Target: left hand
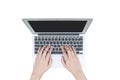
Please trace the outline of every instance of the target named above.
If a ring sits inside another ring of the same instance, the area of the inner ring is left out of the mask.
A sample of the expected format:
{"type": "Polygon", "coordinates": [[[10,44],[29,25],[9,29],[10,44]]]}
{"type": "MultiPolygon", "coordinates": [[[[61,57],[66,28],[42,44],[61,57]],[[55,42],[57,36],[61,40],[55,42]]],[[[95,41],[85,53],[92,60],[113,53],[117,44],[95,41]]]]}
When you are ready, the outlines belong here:
{"type": "Polygon", "coordinates": [[[31,80],[40,80],[40,79],[45,72],[51,67],[52,63],[51,53],[53,49],[52,46],[48,45],[49,46],[46,46],[39,48],[37,54],[34,66],[31,78],[31,80]]]}

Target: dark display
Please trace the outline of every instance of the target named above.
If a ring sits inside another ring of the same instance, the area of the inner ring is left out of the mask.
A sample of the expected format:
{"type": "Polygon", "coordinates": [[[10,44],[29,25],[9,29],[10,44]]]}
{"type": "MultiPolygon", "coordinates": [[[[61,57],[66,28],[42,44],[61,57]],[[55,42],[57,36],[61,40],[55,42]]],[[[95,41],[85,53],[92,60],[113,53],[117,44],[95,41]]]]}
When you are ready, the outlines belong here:
{"type": "Polygon", "coordinates": [[[82,32],[87,22],[88,21],[28,21],[31,26],[35,32],[82,32]]]}

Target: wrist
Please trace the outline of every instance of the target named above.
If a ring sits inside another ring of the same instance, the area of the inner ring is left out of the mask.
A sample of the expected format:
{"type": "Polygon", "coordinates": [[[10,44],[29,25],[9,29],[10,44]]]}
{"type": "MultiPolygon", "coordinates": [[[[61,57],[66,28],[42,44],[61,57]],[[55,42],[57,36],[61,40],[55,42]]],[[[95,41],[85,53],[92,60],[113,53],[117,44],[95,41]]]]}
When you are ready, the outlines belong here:
{"type": "Polygon", "coordinates": [[[80,80],[80,74],[82,73],[77,73],[75,74],[74,75],[74,76],[76,80],[80,80]]]}
{"type": "Polygon", "coordinates": [[[40,74],[32,73],[31,78],[30,80],[40,80],[42,76],[42,74],[40,74]]]}
{"type": "Polygon", "coordinates": [[[76,73],[74,76],[76,80],[87,80],[83,72],[83,71],[76,73]]]}

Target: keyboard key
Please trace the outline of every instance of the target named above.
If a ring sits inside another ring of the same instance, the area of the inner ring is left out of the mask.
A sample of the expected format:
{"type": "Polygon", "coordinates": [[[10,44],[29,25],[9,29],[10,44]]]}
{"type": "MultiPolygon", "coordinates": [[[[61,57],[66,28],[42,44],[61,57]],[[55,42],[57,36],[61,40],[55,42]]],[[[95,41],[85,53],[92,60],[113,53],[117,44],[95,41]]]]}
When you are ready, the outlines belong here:
{"type": "Polygon", "coordinates": [[[81,40],[83,40],[83,38],[79,38],[79,42],[81,40]]]}
{"type": "Polygon", "coordinates": [[[49,43],[52,44],[52,41],[49,43]]]}
{"type": "Polygon", "coordinates": [[[35,47],[39,47],[39,45],[35,45],[35,47]]]}
{"type": "Polygon", "coordinates": [[[36,42],[37,38],[37,37],[35,37],[34,39],[36,42]]]}
{"type": "Polygon", "coordinates": [[[64,38],[62,38],[61,41],[64,41],[64,38]]]}
{"type": "Polygon", "coordinates": [[[69,41],[67,41],[67,44],[69,44],[69,41]]]}
{"type": "Polygon", "coordinates": [[[84,49],[82,48],[76,48],[77,51],[82,51],[84,49]]]}
{"type": "Polygon", "coordinates": [[[76,42],[73,43],[76,44],[76,42]]]}
{"type": "Polygon", "coordinates": [[[38,43],[41,44],[42,44],[42,42],[38,43]]]}
{"type": "Polygon", "coordinates": [[[35,44],[39,44],[40,43],[35,41],[35,44]]]}
{"type": "Polygon", "coordinates": [[[46,43],[47,44],[49,44],[48,40],[46,43]]]}
{"type": "Polygon", "coordinates": [[[80,44],[83,44],[83,41],[81,41],[80,44]]]}
{"type": "Polygon", "coordinates": [[[76,52],[78,54],[83,54],[83,52],[78,52],[80,51],[76,52]]]}
{"type": "Polygon", "coordinates": [[[59,44],[59,41],[57,41],[57,44],[59,44]]]}
{"type": "Polygon", "coordinates": [[[79,44],[79,42],[76,43],[79,44]]]}
{"type": "Polygon", "coordinates": [[[78,45],[78,47],[83,47],[83,45],[78,45]]]}
{"type": "Polygon", "coordinates": [[[74,38],[72,38],[72,41],[74,41],[74,38]]]}
{"type": "Polygon", "coordinates": [[[60,45],[57,46],[60,47],[60,45]]]}
{"type": "Polygon", "coordinates": [[[74,47],[77,47],[75,44],[74,47]]]}
{"type": "Polygon", "coordinates": [[[58,48],[56,48],[56,51],[58,51],[58,48]]]}

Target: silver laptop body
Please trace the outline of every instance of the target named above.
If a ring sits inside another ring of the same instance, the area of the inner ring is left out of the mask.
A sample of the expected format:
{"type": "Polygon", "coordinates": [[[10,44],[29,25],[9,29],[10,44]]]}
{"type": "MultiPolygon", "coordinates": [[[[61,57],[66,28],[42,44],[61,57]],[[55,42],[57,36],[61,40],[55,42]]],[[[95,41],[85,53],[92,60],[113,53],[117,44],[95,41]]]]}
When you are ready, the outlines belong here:
{"type": "Polygon", "coordinates": [[[80,63],[84,64],[82,60],[84,53],[84,35],[86,32],[92,21],[92,19],[90,18],[26,18],[22,19],[23,21],[32,33],[33,35],[33,47],[35,48],[33,48],[34,57],[34,59],[37,53],[38,48],[43,46],[46,45],[50,44],[51,45],[55,48],[53,48],[52,56],[53,62],[52,67],[60,67],[62,66],[61,61],[62,52],[61,51],[60,46],[69,45],[75,47],[76,50],[78,55],[80,58],[82,62],[80,63]]]}

